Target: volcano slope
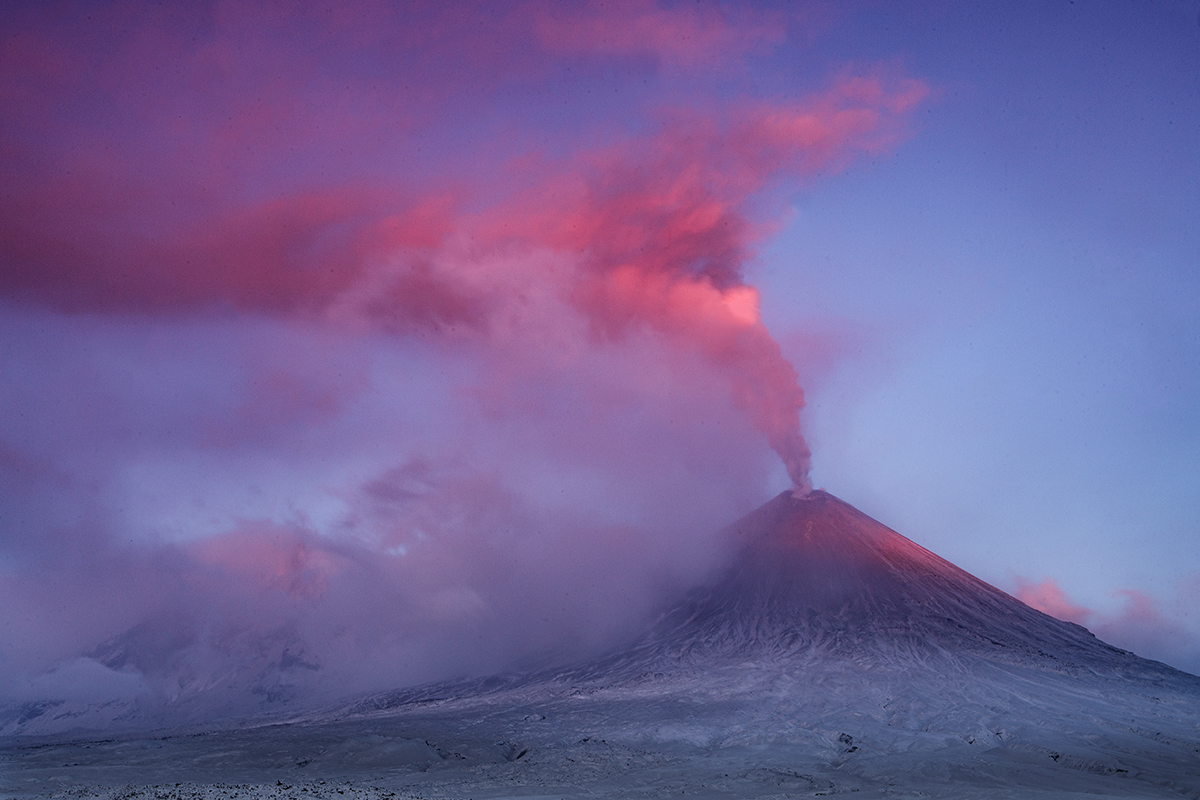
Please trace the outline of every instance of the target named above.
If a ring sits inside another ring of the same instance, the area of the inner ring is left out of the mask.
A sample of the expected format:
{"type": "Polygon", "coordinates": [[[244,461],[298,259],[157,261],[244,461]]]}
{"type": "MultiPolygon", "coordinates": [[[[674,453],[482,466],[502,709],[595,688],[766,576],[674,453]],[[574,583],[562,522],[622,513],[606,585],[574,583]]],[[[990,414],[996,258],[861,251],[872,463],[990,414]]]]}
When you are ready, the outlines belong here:
{"type": "Polygon", "coordinates": [[[561,670],[434,686],[374,696],[336,710],[271,724],[95,742],[15,739],[0,753],[8,792],[46,792],[51,775],[75,786],[74,795],[129,796],[104,785],[159,783],[147,796],[183,796],[181,792],[278,795],[280,786],[329,797],[336,780],[421,797],[606,796],[802,797],[852,792],[858,797],[1031,798],[1098,797],[1200,797],[1200,679],[1107,645],[1079,626],[1046,616],[959,569],[835,498],[819,490],[799,499],[785,492],[729,529],[730,567],[710,585],[697,589],[635,645],[598,662],[561,670]]]}

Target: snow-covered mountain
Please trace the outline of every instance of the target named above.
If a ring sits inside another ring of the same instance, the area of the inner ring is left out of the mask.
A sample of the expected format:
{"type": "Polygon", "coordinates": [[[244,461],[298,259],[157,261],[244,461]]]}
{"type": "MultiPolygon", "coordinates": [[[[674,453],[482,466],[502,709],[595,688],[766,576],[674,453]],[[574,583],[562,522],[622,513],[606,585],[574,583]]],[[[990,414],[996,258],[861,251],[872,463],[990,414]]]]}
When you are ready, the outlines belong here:
{"type": "Polygon", "coordinates": [[[1052,618],[972,576],[827,493],[818,490],[800,499],[786,491],[729,529],[731,565],[714,583],[696,590],[638,644],[596,663],[551,673],[381,695],[347,708],[347,717],[425,720],[506,720],[503,738],[534,750],[588,736],[654,752],[669,745],[722,763],[732,755],[743,778],[760,768],[762,781],[799,773],[781,786],[878,789],[893,785],[956,797],[987,788],[981,796],[1036,796],[1078,791],[1124,796],[1200,796],[1200,678],[1110,646],[1080,626],[1052,618]]]}
{"type": "Polygon", "coordinates": [[[1116,675],[1181,676],[1176,671],[1100,642],[1082,626],[1051,618],[978,579],[821,490],[798,499],[787,491],[730,528],[730,540],[738,555],[718,583],[699,590],[667,619],[639,650],[673,658],[710,658],[742,654],[778,658],[820,654],[883,667],[940,660],[953,665],[971,657],[1071,674],[1090,671],[1116,675]]]}
{"type": "MultiPolygon", "coordinates": [[[[813,795],[849,791],[871,796],[996,797],[1200,797],[1200,678],[1107,645],[1079,626],[1051,618],[984,583],[825,492],[799,497],[784,493],[729,529],[730,566],[710,584],[696,589],[637,643],[601,660],[573,667],[390,692],[279,725],[233,728],[206,736],[161,736],[153,758],[139,751],[138,780],[206,780],[353,775],[437,796],[695,794],[717,797],[813,795]],[[215,745],[225,754],[219,769],[205,760],[215,745]]],[[[82,744],[62,741],[35,750],[15,743],[0,753],[17,772],[35,781],[42,763],[82,757],[82,744]]],[[[131,752],[126,739],[88,749],[74,775],[81,782],[118,774],[106,760],[131,752]]]]}

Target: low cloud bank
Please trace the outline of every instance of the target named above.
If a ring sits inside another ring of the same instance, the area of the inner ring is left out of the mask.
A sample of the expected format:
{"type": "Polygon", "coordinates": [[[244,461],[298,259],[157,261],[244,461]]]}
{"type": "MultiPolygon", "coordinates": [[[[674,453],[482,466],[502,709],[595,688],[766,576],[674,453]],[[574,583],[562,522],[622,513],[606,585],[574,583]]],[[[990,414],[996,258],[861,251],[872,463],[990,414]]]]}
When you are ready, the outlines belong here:
{"type": "Polygon", "coordinates": [[[0,14],[0,95],[8,112],[0,133],[0,340],[16,344],[0,352],[0,695],[27,717],[67,703],[122,701],[177,717],[238,713],[341,694],[585,656],[634,634],[664,599],[714,568],[713,532],[788,482],[807,487],[810,455],[799,426],[804,399],[793,368],[764,324],[745,269],[782,217],[789,192],[898,144],[927,87],[887,66],[842,70],[804,89],[768,94],[746,86],[747,61],[787,47],[809,21],[770,10],[640,1],[610,4],[353,4],[315,11],[232,1],[160,10],[118,3],[82,10],[70,3],[6,7],[0,14]]]}
{"type": "Polygon", "coordinates": [[[1112,596],[1122,600],[1120,611],[1106,613],[1075,603],[1054,579],[1047,577],[1038,582],[1018,577],[1014,594],[1021,601],[1056,618],[1076,623],[1089,629],[1100,639],[1144,657],[1163,662],[1193,674],[1200,674],[1200,619],[1193,613],[1200,596],[1200,578],[1194,578],[1180,586],[1171,601],[1164,603],[1144,592],[1132,588],[1113,591],[1112,596]]]}

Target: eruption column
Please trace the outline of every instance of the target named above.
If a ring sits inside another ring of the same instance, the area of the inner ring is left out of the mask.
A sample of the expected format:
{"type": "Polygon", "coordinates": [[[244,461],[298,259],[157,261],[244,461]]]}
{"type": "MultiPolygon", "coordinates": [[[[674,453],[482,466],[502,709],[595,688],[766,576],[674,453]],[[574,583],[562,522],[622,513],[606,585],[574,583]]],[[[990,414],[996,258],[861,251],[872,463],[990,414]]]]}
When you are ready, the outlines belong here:
{"type": "Polygon", "coordinates": [[[665,334],[680,347],[696,347],[730,384],[734,401],[782,459],[798,495],[803,496],[811,490],[809,475],[811,453],[800,431],[799,413],[805,402],[796,373],[761,320],[758,292],[752,287],[739,283],[719,290],[710,277],[673,274],[660,270],[646,270],[627,264],[604,275],[581,300],[592,318],[615,328],[636,319],[665,334]]]}

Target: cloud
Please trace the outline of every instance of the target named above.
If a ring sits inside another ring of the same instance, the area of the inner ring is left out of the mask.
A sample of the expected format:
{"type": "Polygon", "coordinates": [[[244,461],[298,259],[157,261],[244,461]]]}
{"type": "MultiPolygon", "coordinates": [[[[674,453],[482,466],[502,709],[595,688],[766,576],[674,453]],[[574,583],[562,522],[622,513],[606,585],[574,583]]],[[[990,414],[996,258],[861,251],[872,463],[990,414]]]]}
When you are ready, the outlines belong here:
{"type": "Polygon", "coordinates": [[[1096,614],[1093,610],[1072,603],[1066,594],[1053,578],[1045,578],[1037,583],[1030,582],[1023,578],[1018,577],[1015,595],[1019,600],[1036,609],[1062,620],[1076,623],[1087,627],[1096,614]]]}
{"type": "MultiPolygon", "coordinates": [[[[1104,613],[1074,603],[1053,578],[1044,578],[1036,584],[1018,576],[1015,596],[1023,602],[1054,617],[1085,626],[1103,640],[1146,657],[1162,661],[1195,674],[1200,673],[1200,632],[1186,616],[1165,613],[1156,599],[1142,591],[1134,589],[1118,589],[1111,596],[1123,599],[1123,605],[1117,613],[1104,613]]],[[[1186,582],[1178,591],[1179,600],[1185,600],[1191,587],[1186,582]]]]}
{"type": "MultiPolygon", "coordinates": [[[[10,616],[5,633],[9,699],[41,695],[57,702],[103,695],[107,699],[157,695],[185,707],[199,702],[200,716],[264,708],[301,694],[311,700],[449,676],[487,673],[517,663],[555,663],[599,652],[637,631],[658,602],[711,570],[718,553],[713,538],[688,530],[648,530],[634,525],[598,522],[570,510],[549,511],[530,505],[484,474],[441,470],[420,462],[398,466],[365,485],[346,516],[324,536],[300,526],[249,520],[224,533],[188,542],[119,547],[107,536],[95,537],[88,551],[70,563],[54,557],[52,541],[17,578],[0,581],[0,595],[10,616]],[[19,642],[25,642],[19,662],[10,658],[19,642]]],[[[65,537],[76,548],[80,538],[65,537]]]]}
{"type": "Polygon", "coordinates": [[[649,0],[619,0],[611,3],[592,2],[582,6],[550,5],[536,13],[536,30],[541,44],[550,52],[575,55],[639,56],[656,58],[669,65],[687,68],[714,67],[781,43],[785,35],[785,19],[783,14],[744,10],[737,15],[732,8],[701,5],[664,6],[649,0]]]}
{"type": "Polygon", "coordinates": [[[29,698],[73,682],[141,698],[227,698],[203,714],[243,712],[286,701],[583,656],[631,636],[665,599],[715,567],[715,529],[754,506],[781,477],[762,440],[778,451],[797,485],[808,480],[796,372],[764,324],[744,269],[779,222],[781,201],[808,182],[899,144],[925,84],[885,69],[838,75],[802,95],[735,101],[713,87],[712,65],[737,63],[762,46],[786,46],[787,23],[774,13],[635,2],[614,5],[362,4],[325,12],[225,1],[166,12],[117,2],[83,16],[68,5],[4,10],[0,92],[12,109],[0,131],[0,337],[20,345],[0,352],[0,647],[10,698],[29,698]],[[617,114],[585,93],[599,84],[638,95],[617,114]],[[581,135],[562,135],[564,112],[581,135]],[[629,60],[613,79],[611,59],[629,60]]]}

